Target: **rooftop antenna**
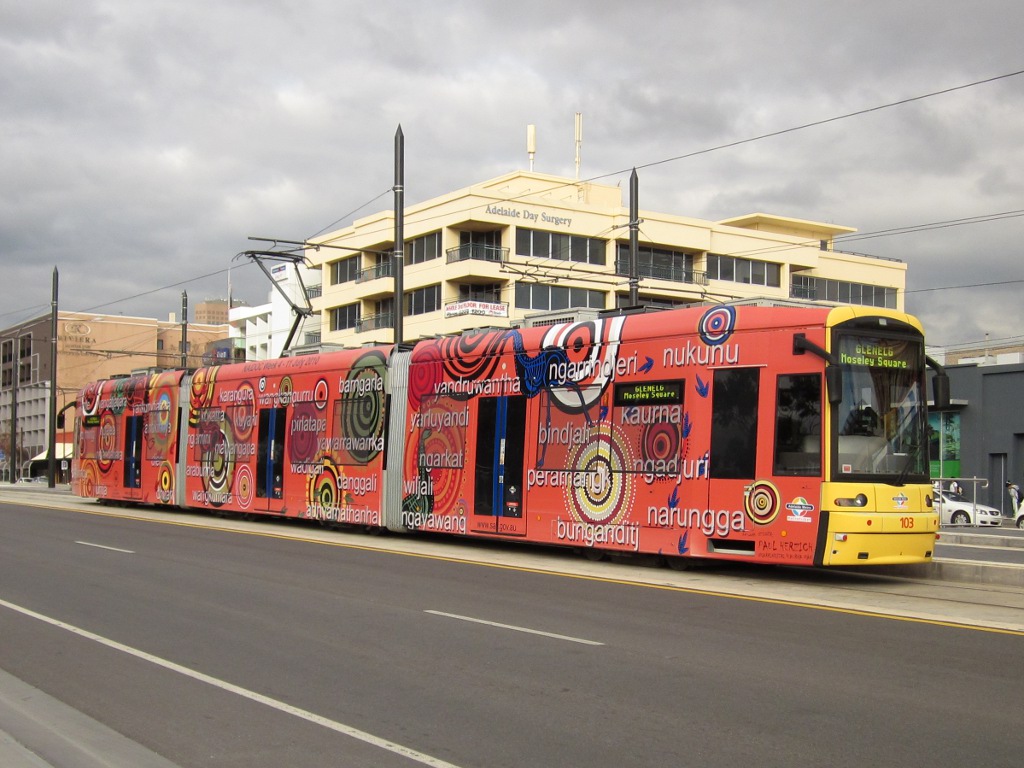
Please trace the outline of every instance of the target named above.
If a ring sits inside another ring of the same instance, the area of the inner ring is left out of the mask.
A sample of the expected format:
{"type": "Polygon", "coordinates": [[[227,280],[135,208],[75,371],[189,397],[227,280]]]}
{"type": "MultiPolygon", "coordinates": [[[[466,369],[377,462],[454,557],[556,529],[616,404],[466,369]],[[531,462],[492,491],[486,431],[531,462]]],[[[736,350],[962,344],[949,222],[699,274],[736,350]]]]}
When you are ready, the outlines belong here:
{"type": "Polygon", "coordinates": [[[582,134],[582,127],[583,121],[581,112],[575,112],[575,155],[576,179],[578,182],[580,175],[581,154],[582,134]]]}
{"type": "Polygon", "coordinates": [[[529,160],[529,169],[532,173],[534,169],[534,159],[536,151],[536,128],[534,124],[529,124],[527,127],[527,149],[529,160]]]}

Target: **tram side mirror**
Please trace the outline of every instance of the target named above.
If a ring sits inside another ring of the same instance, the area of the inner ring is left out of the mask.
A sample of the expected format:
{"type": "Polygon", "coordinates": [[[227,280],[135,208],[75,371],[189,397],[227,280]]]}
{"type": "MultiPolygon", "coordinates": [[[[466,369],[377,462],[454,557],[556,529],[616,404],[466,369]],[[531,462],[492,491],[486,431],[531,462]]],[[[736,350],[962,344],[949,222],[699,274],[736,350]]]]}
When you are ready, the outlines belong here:
{"type": "Polygon", "coordinates": [[[843,388],[843,375],[842,368],[837,365],[827,365],[825,369],[825,377],[828,400],[831,405],[836,405],[842,402],[843,396],[842,392],[843,388]]]}
{"type": "Polygon", "coordinates": [[[949,377],[944,373],[937,373],[933,378],[933,396],[934,408],[937,410],[947,409],[950,404],[950,386],[949,377]]]}

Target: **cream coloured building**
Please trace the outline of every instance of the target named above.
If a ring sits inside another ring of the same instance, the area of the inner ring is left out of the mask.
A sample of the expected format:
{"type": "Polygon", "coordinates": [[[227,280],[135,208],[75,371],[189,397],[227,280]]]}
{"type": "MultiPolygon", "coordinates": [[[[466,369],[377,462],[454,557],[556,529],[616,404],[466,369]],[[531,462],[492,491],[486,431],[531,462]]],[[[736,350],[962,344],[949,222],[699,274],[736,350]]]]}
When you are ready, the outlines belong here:
{"type": "MultiPolygon", "coordinates": [[[[620,187],[518,171],[404,209],[404,341],[482,326],[503,327],[522,324],[525,317],[544,312],[581,309],[600,310],[629,305],[629,203],[620,187]]],[[[903,308],[906,267],[905,263],[835,250],[834,237],[856,231],[849,227],[758,213],[715,222],[643,210],[639,212],[638,296],[641,304],[660,307],[764,297],[781,300],[797,299],[903,308]]],[[[392,342],[394,313],[394,213],[386,210],[312,241],[333,247],[306,251],[311,263],[323,267],[323,294],[312,303],[321,314],[323,343],[351,346],[371,342],[392,342]]]]}

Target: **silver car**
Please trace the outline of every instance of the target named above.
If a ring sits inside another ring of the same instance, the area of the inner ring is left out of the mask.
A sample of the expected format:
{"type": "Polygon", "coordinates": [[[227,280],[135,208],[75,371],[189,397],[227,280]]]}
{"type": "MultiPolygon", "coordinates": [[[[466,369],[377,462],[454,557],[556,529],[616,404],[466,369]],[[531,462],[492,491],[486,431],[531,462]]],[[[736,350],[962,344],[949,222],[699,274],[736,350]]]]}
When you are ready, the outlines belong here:
{"type": "Polygon", "coordinates": [[[943,490],[934,492],[934,508],[939,512],[941,525],[964,526],[999,526],[1001,522],[1001,512],[997,509],[984,504],[976,503],[962,495],[943,490]]]}

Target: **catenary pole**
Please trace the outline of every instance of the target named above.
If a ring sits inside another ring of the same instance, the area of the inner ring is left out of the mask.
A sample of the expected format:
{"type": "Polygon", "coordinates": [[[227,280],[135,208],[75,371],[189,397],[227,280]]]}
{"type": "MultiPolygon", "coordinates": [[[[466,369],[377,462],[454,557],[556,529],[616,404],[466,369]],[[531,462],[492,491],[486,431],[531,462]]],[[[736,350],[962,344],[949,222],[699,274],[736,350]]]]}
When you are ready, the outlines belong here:
{"type": "Polygon", "coordinates": [[[634,167],[630,177],[629,241],[629,303],[632,308],[639,305],[638,290],[639,277],[638,272],[638,242],[639,218],[638,193],[638,176],[634,167]]]}
{"type": "Polygon", "coordinates": [[[54,266],[52,279],[51,315],[50,376],[49,411],[48,421],[49,425],[48,460],[48,488],[54,488],[56,483],[56,475],[57,461],[56,457],[57,405],[57,378],[58,297],[59,277],[58,269],[54,266]]]}
{"type": "Polygon", "coordinates": [[[394,233],[394,305],[393,309],[394,319],[394,344],[399,345],[403,342],[404,288],[404,135],[400,124],[395,134],[394,157],[395,166],[394,181],[394,214],[395,218],[394,233]]]}

